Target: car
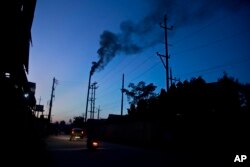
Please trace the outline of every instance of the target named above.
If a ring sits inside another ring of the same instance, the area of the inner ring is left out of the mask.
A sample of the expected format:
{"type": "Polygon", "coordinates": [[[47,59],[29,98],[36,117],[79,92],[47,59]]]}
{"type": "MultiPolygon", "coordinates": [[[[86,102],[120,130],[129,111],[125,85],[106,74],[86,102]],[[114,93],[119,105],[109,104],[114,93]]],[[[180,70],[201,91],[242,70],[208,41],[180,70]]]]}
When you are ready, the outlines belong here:
{"type": "Polygon", "coordinates": [[[70,141],[79,139],[83,139],[85,135],[85,133],[83,129],[81,128],[72,128],[70,135],[70,140],[69,138],[70,141]]]}

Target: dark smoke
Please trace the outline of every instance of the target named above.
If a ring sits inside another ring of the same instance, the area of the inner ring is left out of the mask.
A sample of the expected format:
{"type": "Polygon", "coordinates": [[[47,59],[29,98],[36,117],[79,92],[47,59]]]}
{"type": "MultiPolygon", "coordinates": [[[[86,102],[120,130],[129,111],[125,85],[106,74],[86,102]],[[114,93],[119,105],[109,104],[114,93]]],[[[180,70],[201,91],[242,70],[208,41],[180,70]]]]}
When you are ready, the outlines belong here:
{"type": "Polygon", "coordinates": [[[164,15],[167,14],[168,18],[168,22],[173,25],[175,29],[179,27],[201,23],[210,19],[219,12],[236,12],[246,7],[250,7],[250,0],[147,0],[152,8],[150,13],[140,21],[137,23],[130,21],[125,21],[120,24],[120,28],[121,32],[116,34],[109,31],[105,31],[101,34],[100,39],[100,47],[97,52],[99,57],[98,61],[93,63],[91,70],[92,75],[97,69],[100,70],[104,68],[117,54],[122,53],[128,55],[139,53],[143,51],[144,49],[149,48],[160,42],[162,42],[164,38],[162,34],[160,34],[164,31],[160,29],[159,24],[163,19],[164,15]]]}
{"type": "Polygon", "coordinates": [[[200,23],[201,23],[210,19],[214,16],[220,12],[237,12],[244,8],[249,8],[250,4],[250,0],[159,0],[151,1],[153,0],[148,0],[154,8],[152,11],[151,16],[153,16],[156,18],[162,17],[163,13],[168,15],[168,19],[173,25],[178,27],[200,23]]]}

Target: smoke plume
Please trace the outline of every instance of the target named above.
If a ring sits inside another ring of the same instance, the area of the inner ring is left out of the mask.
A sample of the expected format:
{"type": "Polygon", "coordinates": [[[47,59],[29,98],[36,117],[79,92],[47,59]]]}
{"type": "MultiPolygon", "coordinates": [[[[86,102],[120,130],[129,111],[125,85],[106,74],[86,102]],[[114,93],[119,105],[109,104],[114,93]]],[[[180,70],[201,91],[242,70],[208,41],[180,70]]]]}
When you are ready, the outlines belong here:
{"type": "Polygon", "coordinates": [[[142,52],[145,49],[153,46],[158,43],[163,41],[164,38],[162,34],[162,30],[160,29],[159,24],[163,19],[164,15],[166,14],[170,23],[173,24],[175,29],[181,27],[194,24],[201,23],[208,20],[212,18],[219,12],[236,12],[242,9],[250,6],[250,0],[146,0],[152,8],[148,15],[143,18],[142,20],[137,23],[130,21],[123,21],[120,25],[120,33],[115,33],[105,30],[100,36],[100,47],[97,52],[99,59],[98,61],[93,63],[91,70],[92,75],[97,69],[100,70],[104,68],[116,55],[122,53],[128,55],[130,55],[142,52]]]}

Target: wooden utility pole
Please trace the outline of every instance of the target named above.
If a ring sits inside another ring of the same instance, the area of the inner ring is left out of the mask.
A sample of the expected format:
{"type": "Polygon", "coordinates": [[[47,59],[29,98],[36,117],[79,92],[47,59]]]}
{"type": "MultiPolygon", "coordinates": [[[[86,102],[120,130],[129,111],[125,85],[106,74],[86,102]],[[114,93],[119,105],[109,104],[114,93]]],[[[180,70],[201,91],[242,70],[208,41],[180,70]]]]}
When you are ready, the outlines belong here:
{"type": "Polygon", "coordinates": [[[99,105],[97,118],[99,121],[100,117],[100,110],[101,112],[100,107],[99,105]]]}
{"type": "Polygon", "coordinates": [[[49,110],[48,119],[49,125],[51,121],[51,114],[53,102],[54,94],[56,80],[55,77],[53,79],[52,88],[50,101],[49,106],[49,110]]]}
{"type": "Polygon", "coordinates": [[[122,87],[121,91],[122,95],[121,102],[121,117],[123,114],[123,103],[124,89],[124,73],[122,76],[122,87]]]}
{"type": "Polygon", "coordinates": [[[167,27],[167,17],[165,14],[164,18],[164,22],[162,26],[162,24],[160,24],[160,27],[164,29],[165,33],[165,55],[162,55],[157,52],[157,55],[160,56],[161,60],[163,63],[166,70],[166,91],[170,90],[169,89],[169,61],[168,46],[168,36],[167,32],[168,30],[172,30],[173,28],[173,26],[169,27],[171,28],[167,27]],[[164,62],[162,58],[163,57],[165,57],[165,65],[164,62]]]}

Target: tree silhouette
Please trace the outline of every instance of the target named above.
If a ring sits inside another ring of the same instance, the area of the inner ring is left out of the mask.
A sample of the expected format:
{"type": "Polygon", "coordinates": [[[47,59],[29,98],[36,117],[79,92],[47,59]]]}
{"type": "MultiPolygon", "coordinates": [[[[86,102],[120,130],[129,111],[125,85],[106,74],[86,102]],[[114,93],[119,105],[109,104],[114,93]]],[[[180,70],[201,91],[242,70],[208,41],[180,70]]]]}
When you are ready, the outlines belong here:
{"type": "Polygon", "coordinates": [[[240,86],[237,79],[228,76],[225,72],[223,77],[218,79],[218,84],[220,85],[221,89],[221,93],[223,97],[220,101],[220,104],[223,106],[220,106],[221,111],[224,113],[228,114],[232,114],[236,112],[240,111],[241,105],[240,107],[240,103],[239,88],[240,86]]]}
{"type": "Polygon", "coordinates": [[[241,91],[242,95],[241,93],[240,103],[243,110],[244,111],[250,113],[250,84],[247,84],[243,85],[242,83],[241,87],[241,91]]]}
{"type": "Polygon", "coordinates": [[[140,81],[136,86],[134,83],[131,83],[127,86],[132,90],[124,89],[124,91],[128,98],[129,103],[132,104],[137,105],[140,100],[147,100],[152,97],[156,96],[156,94],[154,92],[156,88],[156,86],[151,83],[147,85],[146,85],[144,81],[140,81]]]}
{"type": "Polygon", "coordinates": [[[126,89],[124,89],[124,91],[127,96],[130,106],[130,107],[128,110],[128,115],[133,116],[140,119],[146,117],[146,115],[149,115],[151,109],[149,108],[156,105],[153,104],[155,100],[152,99],[156,98],[156,94],[154,92],[156,88],[156,86],[155,86],[151,83],[147,85],[142,81],[140,81],[136,86],[134,83],[130,83],[128,87],[130,88],[130,90],[126,89]]]}
{"type": "Polygon", "coordinates": [[[130,108],[128,110],[128,115],[135,115],[136,111],[136,108],[134,104],[130,104],[130,108]]]}

